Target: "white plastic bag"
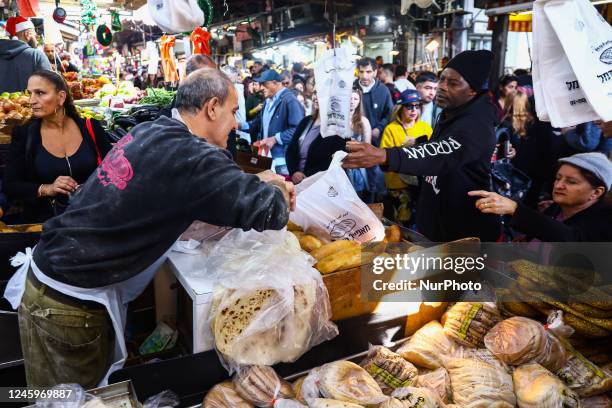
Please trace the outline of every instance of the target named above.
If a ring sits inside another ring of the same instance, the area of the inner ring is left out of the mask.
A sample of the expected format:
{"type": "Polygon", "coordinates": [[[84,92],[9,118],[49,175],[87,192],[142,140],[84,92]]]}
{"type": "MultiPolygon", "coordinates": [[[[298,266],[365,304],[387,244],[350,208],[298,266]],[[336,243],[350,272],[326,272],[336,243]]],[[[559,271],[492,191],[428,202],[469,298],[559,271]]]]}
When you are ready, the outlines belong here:
{"type": "Polygon", "coordinates": [[[302,227],[304,231],[315,231],[315,235],[321,235],[332,240],[353,240],[361,242],[382,241],[385,236],[384,226],[368,206],[359,198],[341,165],[342,160],[346,157],[347,153],[339,150],[334,155],[331,163],[327,171],[318,173],[306,179],[296,186],[297,196],[296,210],[290,214],[290,220],[302,227]]]}
{"type": "Polygon", "coordinates": [[[554,127],[565,127],[600,119],[607,121],[612,120],[612,28],[587,0],[536,0],[533,9],[533,48],[534,60],[533,68],[534,90],[538,117],[542,120],[551,122],[554,127]]]}
{"type": "Polygon", "coordinates": [[[322,138],[335,135],[346,138],[352,137],[352,133],[350,109],[350,102],[355,66],[355,58],[346,46],[331,50],[327,50],[315,65],[316,88],[319,102],[321,123],[320,131],[322,138]]]}
{"type": "Polygon", "coordinates": [[[327,291],[319,272],[312,267],[314,259],[301,250],[297,237],[285,230],[261,232],[234,230],[219,241],[212,251],[208,261],[207,272],[216,286],[209,321],[215,340],[215,346],[225,366],[231,374],[239,365],[273,365],[280,362],[293,362],[314,346],[339,334],[337,328],[331,321],[331,308],[327,291]]]}
{"type": "Polygon", "coordinates": [[[197,0],[147,0],[149,13],[154,22],[158,25],[161,30],[167,33],[177,33],[191,31],[197,27],[204,25],[204,14],[202,10],[198,5],[197,0]]]}

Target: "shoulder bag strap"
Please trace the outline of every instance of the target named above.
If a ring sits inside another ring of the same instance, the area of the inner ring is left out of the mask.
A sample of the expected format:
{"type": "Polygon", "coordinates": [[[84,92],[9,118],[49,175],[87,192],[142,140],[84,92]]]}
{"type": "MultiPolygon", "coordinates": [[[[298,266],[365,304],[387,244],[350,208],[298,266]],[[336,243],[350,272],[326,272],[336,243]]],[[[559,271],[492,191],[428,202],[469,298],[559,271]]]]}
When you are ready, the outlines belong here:
{"type": "Polygon", "coordinates": [[[93,141],[97,156],[97,163],[98,167],[101,164],[102,160],[100,152],[97,143],[95,134],[92,127],[91,121],[88,117],[86,120],[86,127],[90,136],[92,140],[93,141]]]}

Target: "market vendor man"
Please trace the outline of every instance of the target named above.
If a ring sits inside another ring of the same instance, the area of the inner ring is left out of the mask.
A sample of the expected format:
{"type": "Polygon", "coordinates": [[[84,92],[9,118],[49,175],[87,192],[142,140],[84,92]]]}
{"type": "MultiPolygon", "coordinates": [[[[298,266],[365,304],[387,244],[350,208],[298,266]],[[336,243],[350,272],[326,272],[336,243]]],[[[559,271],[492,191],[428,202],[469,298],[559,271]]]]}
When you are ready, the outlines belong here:
{"type": "Polygon", "coordinates": [[[487,98],[487,83],[494,55],[489,51],[464,51],[454,57],[446,66],[440,79],[436,101],[443,111],[428,142],[414,147],[380,149],[365,143],[351,142],[347,143],[348,156],[344,159],[344,168],[360,168],[381,165],[384,171],[423,176],[420,195],[417,205],[417,229],[433,242],[446,242],[467,237],[477,237],[484,241],[496,241],[500,233],[500,217],[480,213],[474,206],[475,198],[469,197],[467,193],[472,190],[489,189],[491,177],[491,159],[496,142],[494,130],[496,117],[494,108],[487,98]]]}
{"type": "Polygon", "coordinates": [[[164,117],[137,126],[117,143],[91,177],[74,195],[65,213],[46,222],[39,245],[13,258],[13,265],[23,264],[7,285],[5,296],[18,311],[27,382],[29,387],[52,386],[59,383],[78,383],[87,389],[106,382],[109,374],[125,362],[126,352],[123,334],[127,304],[141,293],[153,277],[172,245],[195,219],[215,225],[257,230],[280,229],[287,225],[290,210],[295,206],[294,186],[273,174],[262,176],[246,174],[235,164],[225,148],[229,132],[237,127],[234,114],[238,108],[238,98],[232,82],[219,70],[203,68],[190,74],[178,89],[173,118],[164,117]]]}

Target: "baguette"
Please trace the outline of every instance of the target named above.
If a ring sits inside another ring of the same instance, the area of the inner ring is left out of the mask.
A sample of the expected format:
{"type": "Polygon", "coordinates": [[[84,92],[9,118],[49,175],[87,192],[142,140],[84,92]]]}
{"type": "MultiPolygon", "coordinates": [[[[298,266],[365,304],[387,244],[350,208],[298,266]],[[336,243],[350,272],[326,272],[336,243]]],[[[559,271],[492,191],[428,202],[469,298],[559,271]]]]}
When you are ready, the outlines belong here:
{"type": "Polygon", "coordinates": [[[304,235],[300,238],[299,239],[300,245],[304,251],[308,252],[312,252],[313,250],[321,247],[322,245],[321,241],[315,237],[311,235],[304,235]]]}
{"type": "Polygon", "coordinates": [[[319,248],[316,249],[311,252],[311,256],[312,256],[319,261],[328,256],[343,251],[359,248],[360,246],[359,242],[355,241],[342,240],[336,241],[323,245],[319,248]]]}

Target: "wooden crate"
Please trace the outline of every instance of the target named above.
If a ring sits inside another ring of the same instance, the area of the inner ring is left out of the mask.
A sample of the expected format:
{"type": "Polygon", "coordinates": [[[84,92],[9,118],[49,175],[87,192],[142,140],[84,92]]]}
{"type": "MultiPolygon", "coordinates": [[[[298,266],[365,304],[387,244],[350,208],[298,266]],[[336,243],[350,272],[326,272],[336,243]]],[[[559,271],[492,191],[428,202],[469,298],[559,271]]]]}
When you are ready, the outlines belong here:
{"type": "Polygon", "coordinates": [[[332,313],[332,320],[336,321],[371,313],[374,311],[378,303],[372,302],[362,299],[361,286],[361,267],[335,272],[322,276],[323,281],[327,288],[331,305],[332,313]]]}

